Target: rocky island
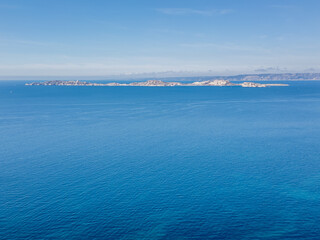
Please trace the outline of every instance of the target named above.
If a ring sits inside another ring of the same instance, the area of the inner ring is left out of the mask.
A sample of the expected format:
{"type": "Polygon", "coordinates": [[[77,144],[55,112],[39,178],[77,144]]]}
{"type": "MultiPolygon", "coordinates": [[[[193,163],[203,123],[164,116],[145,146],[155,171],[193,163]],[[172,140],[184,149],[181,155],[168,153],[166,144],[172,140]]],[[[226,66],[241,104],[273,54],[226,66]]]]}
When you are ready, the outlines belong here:
{"type": "Polygon", "coordinates": [[[227,80],[216,80],[198,81],[189,83],[177,82],[166,82],[159,80],[150,80],[142,82],[122,83],[113,82],[111,83],[93,83],[82,81],[68,81],[54,80],[56,81],[36,82],[31,83],[27,83],[24,85],[33,86],[139,86],[156,87],[189,86],[230,86],[253,87],[259,87],[282,86],[288,86],[288,84],[270,84],[250,82],[234,83],[227,80]]]}

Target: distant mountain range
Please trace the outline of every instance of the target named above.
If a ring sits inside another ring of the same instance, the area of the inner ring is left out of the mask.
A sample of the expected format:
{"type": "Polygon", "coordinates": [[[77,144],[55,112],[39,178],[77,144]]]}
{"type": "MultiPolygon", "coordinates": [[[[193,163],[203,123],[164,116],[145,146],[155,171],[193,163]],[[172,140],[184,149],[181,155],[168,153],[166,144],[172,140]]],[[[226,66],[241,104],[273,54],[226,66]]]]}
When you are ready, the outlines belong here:
{"type": "Polygon", "coordinates": [[[192,81],[196,80],[201,81],[212,79],[218,80],[239,81],[294,81],[315,80],[320,80],[320,73],[283,73],[279,74],[248,74],[229,76],[211,76],[189,77],[176,77],[160,78],[158,79],[165,80],[171,80],[173,79],[181,81],[192,81]]]}

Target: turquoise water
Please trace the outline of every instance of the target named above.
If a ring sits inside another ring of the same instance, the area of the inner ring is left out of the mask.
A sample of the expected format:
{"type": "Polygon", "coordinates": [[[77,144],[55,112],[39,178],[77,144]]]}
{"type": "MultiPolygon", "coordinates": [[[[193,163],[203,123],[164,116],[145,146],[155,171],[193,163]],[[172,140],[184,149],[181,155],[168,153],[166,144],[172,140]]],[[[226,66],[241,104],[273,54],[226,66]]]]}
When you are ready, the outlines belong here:
{"type": "Polygon", "coordinates": [[[226,87],[101,87],[23,86],[24,82],[0,82],[0,239],[320,239],[320,82],[292,82],[290,87],[254,88],[226,87]]]}

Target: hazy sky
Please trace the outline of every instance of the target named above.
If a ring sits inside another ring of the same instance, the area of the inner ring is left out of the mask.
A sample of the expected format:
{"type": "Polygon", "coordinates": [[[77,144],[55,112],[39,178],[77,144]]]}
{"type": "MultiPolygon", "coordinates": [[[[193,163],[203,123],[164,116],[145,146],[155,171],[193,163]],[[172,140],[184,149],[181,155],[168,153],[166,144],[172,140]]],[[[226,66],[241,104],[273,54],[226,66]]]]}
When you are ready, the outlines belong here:
{"type": "Polygon", "coordinates": [[[127,74],[171,71],[189,74],[195,74],[200,72],[216,74],[258,73],[269,72],[320,72],[320,0],[314,0],[112,0],[0,0],[0,76],[106,76],[116,74],[127,74]]]}

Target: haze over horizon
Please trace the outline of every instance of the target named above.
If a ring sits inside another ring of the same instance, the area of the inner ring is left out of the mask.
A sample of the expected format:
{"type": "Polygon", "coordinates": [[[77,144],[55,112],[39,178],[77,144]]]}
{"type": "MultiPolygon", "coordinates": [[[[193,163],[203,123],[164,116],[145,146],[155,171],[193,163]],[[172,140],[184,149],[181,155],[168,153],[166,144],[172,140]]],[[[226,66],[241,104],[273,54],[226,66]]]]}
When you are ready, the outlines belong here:
{"type": "Polygon", "coordinates": [[[257,73],[320,72],[319,58],[320,54],[320,17],[318,13],[320,2],[316,0],[277,0],[263,1],[246,0],[242,1],[232,0],[220,1],[198,0],[166,0],[162,1],[132,0],[106,1],[98,0],[93,2],[88,0],[50,1],[31,0],[27,2],[20,0],[0,0],[0,79],[29,79],[33,77],[47,79],[55,77],[65,78],[93,76],[97,79],[110,76],[165,75],[187,76],[204,75],[231,75],[257,73]]]}

